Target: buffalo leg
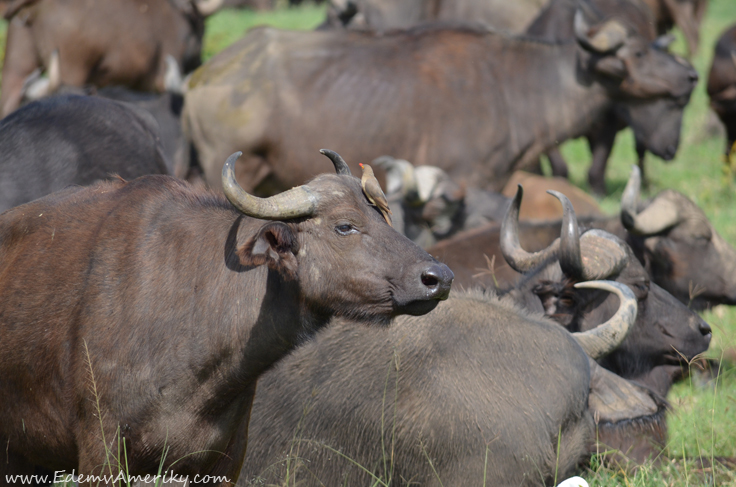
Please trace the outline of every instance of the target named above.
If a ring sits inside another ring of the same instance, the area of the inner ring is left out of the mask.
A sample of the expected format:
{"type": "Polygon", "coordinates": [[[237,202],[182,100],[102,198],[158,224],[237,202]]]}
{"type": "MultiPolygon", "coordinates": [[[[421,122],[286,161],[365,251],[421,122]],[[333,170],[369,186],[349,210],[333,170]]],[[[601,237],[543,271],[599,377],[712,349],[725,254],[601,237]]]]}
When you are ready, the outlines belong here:
{"type": "Polygon", "coordinates": [[[645,145],[636,140],[636,149],[638,160],[638,165],[640,169],[641,179],[642,185],[647,189],[649,185],[649,182],[646,176],[645,167],[645,162],[646,150],[645,145]]]}
{"type": "Polygon", "coordinates": [[[602,195],[606,195],[605,177],[605,173],[607,162],[612,150],[617,132],[618,120],[614,117],[608,117],[605,123],[591,132],[587,136],[590,149],[592,153],[592,162],[588,176],[588,180],[592,191],[597,194],[602,195]]]}
{"type": "Polygon", "coordinates": [[[555,147],[547,152],[547,156],[550,162],[551,167],[553,176],[568,178],[568,167],[565,160],[562,156],[559,150],[559,147],[555,147]]]}
{"type": "Polygon", "coordinates": [[[19,107],[21,101],[23,84],[27,77],[40,67],[35,49],[35,45],[30,28],[22,22],[20,18],[15,17],[8,26],[5,60],[2,70],[2,82],[0,86],[0,114],[3,118],[19,107]]]}

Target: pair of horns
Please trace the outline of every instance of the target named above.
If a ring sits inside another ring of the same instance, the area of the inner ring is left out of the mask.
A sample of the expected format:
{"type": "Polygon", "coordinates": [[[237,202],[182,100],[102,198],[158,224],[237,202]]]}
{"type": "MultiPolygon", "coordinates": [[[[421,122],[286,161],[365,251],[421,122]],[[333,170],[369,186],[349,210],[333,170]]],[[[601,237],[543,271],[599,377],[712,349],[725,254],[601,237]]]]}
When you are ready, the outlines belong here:
{"type": "Polygon", "coordinates": [[[640,196],[641,177],[640,168],[634,165],[621,199],[621,221],[625,228],[632,233],[644,236],[657,234],[680,223],[681,219],[678,209],[672,202],[665,198],[657,198],[644,210],[639,214],[637,210],[640,196]]]}
{"type": "Polygon", "coordinates": [[[566,196],[556,191],[547,191],[560,201],[563,207],[563,215],[561,236],[545,249],[535,253],[526,252],[520,246],[518,232],[518,217],[524,189],[519,185],[517,192],[504,219],[501,229],[501,251],[510,266],[518,272],[527,272],[536,268],[548,260],[557,257],[561,268],[565,275],[574,279],[588,281],[575,284],[575,288],[596,289],[605,290],[616,294],[620,301],[619,309],[611,319],[595,328],[585,332],[573,333],[574,337],[589,356],[594,359],[601,358],[617,348],[626,336],[637,315],[638,303],[634,294],[626,285],[613,281],[598,280],[619,273],[628,261],[625,249],[605,231],[593,230],[585,233],[581,239],[579,235],[577,220],[572,204],[566,196]]]}
{"type": "MultiPolygon", "coordinates": [[[[243,152],[236,152],[226,160],[222,173],[223,190],[227,198],[238,210],[247,215],[255,218],[271,220],[285,220],[311,216],[317,208],[320,196],[306,186],[299,186],[268,198],[259,198],[249,194],[237,183],[234,170],[235,161],[241,156],[243,152]]],[[[319,151],[331,160],[335,168],[337,174],[352,176],[349,167],[339,154],[331,150],[323,149],[319,151]]]]}
{"type": "Polygon", "coordinates": [[[534,253],[527,252],[520,246],[518,218],[524,189],[519,184],[517,192],[502,222],[500,240],[501,251],[508,264],[517,272],[525,273],[537,268],[545,262],[553,258],[558,258],[561,269],[566,276],[578,280],[585,281],[605,278],[620,272],[627,262],[627,254],[624,248],[606,232],[592,230],[580,237],[577,220],[572,204],[566,196],[556,191],[547,192],[559,200],[563,208],[561,236],[545,249],[534,253]]]}

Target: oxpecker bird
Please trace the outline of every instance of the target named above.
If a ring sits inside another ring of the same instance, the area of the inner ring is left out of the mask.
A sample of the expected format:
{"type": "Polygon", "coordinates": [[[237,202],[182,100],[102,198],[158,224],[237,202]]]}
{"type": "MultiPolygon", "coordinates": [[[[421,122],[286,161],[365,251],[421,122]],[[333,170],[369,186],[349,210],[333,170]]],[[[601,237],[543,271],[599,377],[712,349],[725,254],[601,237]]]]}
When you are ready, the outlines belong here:
{"type": "Polygon", "coordinates": [[[363,192],[371,203],[378,208],[389,225],[392,226],[391,215],[391,211],[388,205],[387,199],[383,192],[379,183],[375,177],[371,166],[365,165],[361,163],[362,173],[361,181],[363,192]]]}

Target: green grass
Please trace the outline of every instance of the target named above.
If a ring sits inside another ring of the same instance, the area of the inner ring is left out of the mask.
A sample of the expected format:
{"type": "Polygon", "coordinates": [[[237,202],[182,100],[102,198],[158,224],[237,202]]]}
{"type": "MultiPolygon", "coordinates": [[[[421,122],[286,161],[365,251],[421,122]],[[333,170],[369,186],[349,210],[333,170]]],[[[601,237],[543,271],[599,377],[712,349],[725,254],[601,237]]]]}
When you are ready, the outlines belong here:
{"type": "MultiPolygon", "coordinates": [[[[677,486],[736,485],[736,473],[717,467],[715,472],[688,461],[682,461],[683,454],[689,457],[736,456],[736,365],[725,361],[718,381],[705,381],[698,376],[677,385],[668,397],[674,407],[669,417],[670,440],[667,450],[668,458],[658,466],[647,465],[634,473],[626,473],[597,466],[594,458],[584,476],[593,486],[677,486]]],[[[674,188],[686,194],[701,206],[721,235],[732,245],[736,246],[736,187],[734,176],[725,173],[721,155],[725,144],[723,136],[709,136],[705,129],[708,118],[708,103],[705,84],[715,41],[722,31],[736,20],[736,0],[712,0],[702,28],[700,50],[692,61],[701,77],[685,115],[680,151],[674,161],[665,162],[649,154],[647,158],[647,171],[651,186],[647,194],[653,194],[665,188],[674,188]]],[[[298,8],[281,8],[273,12],[260,12],[225,10],[208,19],[203,55],[207,59],[241,37],[246,30],[257,25],[266,24],[289,29],[312,29],[324,20],[325,7],[306,4],[298,8]]],[[[600,200],[604,210],[613,213],[618,211],[619,200],[631,166],[636,160],[631,131],[619,134],[609,165],[607,180],[610,195],[600,200]]],[[[714,330],[714,338],[708,356],[719,360],[723,351],[736,349],[736,308],[719,307],[703,314],[714,330]]],[[[561,149],[570,166],[571,180],[583,189],[587,189],[587,171],[591,155],[584,140],[566,142],[561,149]]],[[[6,24],[0,21],[0,51],[4,54],[6,24]]],[[[684,43],[680,37],[672,48],[677,52],[684,53],[684,43]]]]}

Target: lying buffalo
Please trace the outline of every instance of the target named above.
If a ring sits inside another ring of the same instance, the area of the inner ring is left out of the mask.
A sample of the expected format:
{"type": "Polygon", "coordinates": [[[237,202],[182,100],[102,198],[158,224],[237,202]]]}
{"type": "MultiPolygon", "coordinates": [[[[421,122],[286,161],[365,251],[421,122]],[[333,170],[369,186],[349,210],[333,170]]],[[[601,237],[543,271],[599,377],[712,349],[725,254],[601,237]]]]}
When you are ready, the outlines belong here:
{"type": "MultiPolygon", "coordinates": [[[[639,203],[639,194],[641,179],[638,168],[634,168],[622,200],[622,215],[613,217],[601,218],[588,218],[582,221],[586,227],[602,229],[614,234],[628,243],[653,280],[682,302],[697,310],[720,304],[736,305],[736,250],[721,237],[700,208],[683,194],[673,190],[665,190],[647,202],[639,203]]],[[[482,227],[458,234],[427,249],[430,253],[449,265],[455,273],[457,283],[464,286],[483,285],[493,287],[516,281],[520,275],[505,264],[500,248],[500,228],[497,224],[482,227]]],[[[559,224],[555,222],[520,225],[520,241],[527,249],[541,250],[559,236],[559,224]]]]}
{"type": "Polygon", "coordinates": [[[527,197],[521,209],[520,218],[526,221],[555,221],[563,217],[559,205],[534,193],[546,195],[544,191],[550,189],[569,195],[576,213],[581,216],[604,216],[596,201],[591,197],[562,178],[549,178],[520,171],[515,172],[501,194],[471,187],[467,188],[451,179],[443,170],[434,166],[414,166],[408,161],[383,156],[373,161],[374,166],[380,167],[386,171],[387,196],[393,212],[393,224],[395,228],[419,245],[426,248],[465,230],[479,227],[491,222],[500,222],[506,213],[513,194],[506,195],[512,184],[523,183],[533,198],[527,197]]]}
{"type": "Polygon", "coordinates": [[[313,177],[316,165],[298,158],[298,148],[329,144],[343,148],[353,163],[370,163],[374,157],[384,154],[442,168],[454,177],[487,189],[501,189],[515,167],[537,160],[540,154],[558,142],[584,133],[591,117],[617,103],[640,106],[652,101],[688,98],[697,76],[691,66],[655,48],[614,20],[590,26],[579,13],[575,41],[556,43],[509,37],[485,30],[429,26],[379,35],[362,32],[290,32],[264,28],[256,29],[209,61],[192,76],[185,99],[182,127],[196,150],[208,184],[218,187],[222,156],[238,148],[246,154],[237,167],[239,183],[262,194],[285,189],[313,177]]]}
{"type": "MultiPolygon", "coordinates": [[[[663,324],[676,336],[703,322],[676,302],[661,302],[662,291],[642,281],[647,277],[624,243],[605,232],[591,231],[579,237],[568,203],[561,239],[542,253],[530,256],[514,244],[514,223],[522,198],[518,195],[509,213],[506,255],[519,268],[535,267],[540,276],[501,299],[478,291],[456,295],[432,314],[417,320],[399,320],[395,328],[371,335],[349,323],[339,323],[290,356],[264,377],[253,411],[254,422],[248,438],[262,447],[248,453],[240,481],[281,483],[287,475],[301,485],[368,485],[377,477],[393,485],[464,485],[484,482],[488,485],[553,485],[554,475],[566,476],[591,451],[596,436],[608,445],[622,447],[639,459],[652,451],[645,439],[664,440],[664,401],[656,394],[600,368],[574,345],[572,337],[527,309],[529,304],[564,324],[588,332],[575,337],[589,355],[601,359],[631,352],[630,342],[651,340],[663,324]],[[580,279],[611,277],[632,287],[628,298],[615,298],[575,285],[580,279]],[[630,330],[604,331],[591,325],[608,317],[616,321],[614,310],[623,307],[635,321],[630,330]],[[555,303],[546,292],[553,284],[560,294],[555,303]]],[[[663,347],[675,339],[659,333],[663,347]]]]}
{"type": "Polygon", "coordinates": [[[200,65],[204,18],[219,8],[222,0],[149,0],[145,2],[130,0],[70,0],[62,3],[52,0],[20,0],[12,3],[5,16],[9,21],[0,98],[0,113],[3,117],[19,107],[23,84],[27,77],[38,68],[47,69],[55,51],[60,55],[60,82],[65,85],[82,86],[89,83],[97,86],[120,85],[143,91],[163,91],[167,56],[172,56],[187,73],[200,65]]]}
{"type": "MultiPolygon", "coordinates": [[[[123,470],[134,476],[171,470],[196,482],[195,474],[221,476],[235,482],[246,448],[249,415],[258,377],[288,352],[336,316],[381,325],[401,314],[422,315],[448,297],[453,273],[388,226],[375,208],[369,205],[358,180],[336,154],[327,151],[339,174],[319,176],[305,185],[268,199],[255,198],[238,187],[233,174],[234,153],[225,164],[222,180],[228,200],[167,176],[148,176],[131,181],[101,182],[85,188],[70,188],[7,211],[0,216],[0,441],[6,447],[0,475],[33,473],[35,466],[87,475],[123,470]],[[121,445],[114,463],[108,458],[110,442],[121,445]]],[[[228,480],[217,479],[210,484],[228,485],[228,480]]]]}
{"type": "MultiPolygon", "coordinates": [[[[523,310],[509,300],[476,291],[455,293],[433,313],[418,319],[398,319],[392,328],[369,333],[350,322],[339,322],[285,359],[263,377],[254,403],[249,441],[260,446],[248,451],[238,485],[299,485],[304,486],[375,485],[459,486],[464,485],[523,486],[556,485],[555,479],[565,478],[590,454],[598,431],[635,429],[630,425],[658,429],[662,426],[663,401],[654,394],[596,366],[567,332],[554,322],[523,310]]],[[[629,293],[622,306],[635,312],[635,298],[629,293]]]]}
{"type": "Polygon", "coordinates": [[[715,51],[709,74],[707,88],[711,106],[726,127],[727,136],[726,157],[729,163],[736,149],[736,25],[733,25],[722,34],[715,47],[715,51]]]}
{"type": "Polygon", "coordinates": [[[710,326],[697,315],[663,289],[650,281],[650,277],[627,244],[616,236],[599,229],[588,230],[579,237],[577,221],[569,201],[562,199],[565,210],[560,237],[541,250],[530,254],[519,244],[518,215],[522,192],[520,188],[501,227],[500,246],[502,255],[511,268],[524,275],[524,279],[508,292],[526,304],[526,308],[545,313],[573,332],[591,329],[613,313],[614,303],[601,301],[595,296],[582,294],[574,288],[574,283],[594,279],[615,279],[631,288],[638,300],[639,311],[634,327],[618,348],[598,361],[606,368],[623,377],[647,385],[664,396],[671,385],[673,376],[663,377],[658,367],[665,366],[679,369],[708,348],[712,333],[710,326]]]}
{"type": "Polygon", "coordinates": [[[119,176],[128,180],[147,174],[169,174],[168,161],[161,143],[158,123],[149,113],[139,108],[105,99],[74,95],[63,95],[34,102],[25,106],[0,121],[0,212],[73,185],[87,185],[99,180],[119,176]]]}

